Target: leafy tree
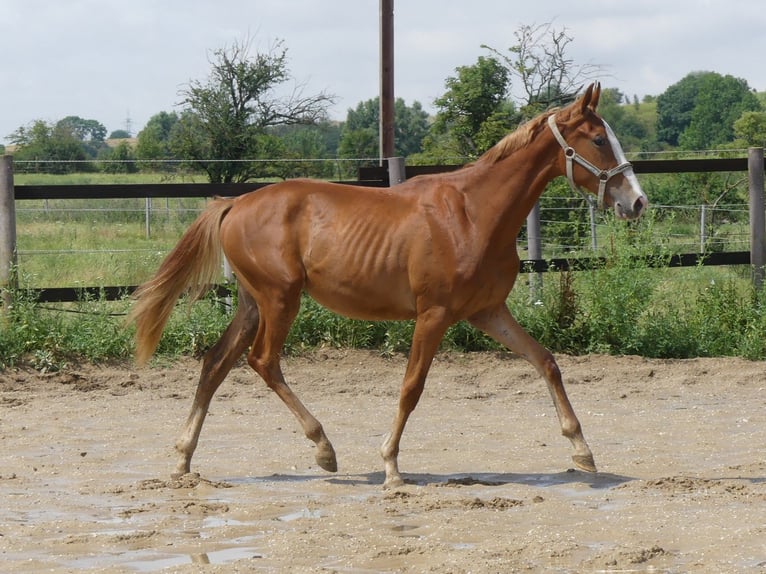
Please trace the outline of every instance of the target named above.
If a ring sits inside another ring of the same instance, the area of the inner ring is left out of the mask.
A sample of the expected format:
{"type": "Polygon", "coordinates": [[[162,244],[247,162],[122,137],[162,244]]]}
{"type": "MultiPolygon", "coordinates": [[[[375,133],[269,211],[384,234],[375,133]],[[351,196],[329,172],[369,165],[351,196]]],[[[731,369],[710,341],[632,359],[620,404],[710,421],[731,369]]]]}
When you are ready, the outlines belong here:
{"type": "Polygon", "coordinates": [[[447,78],[445,82],[446,92],[434,102],[439,110],[432,128],[433,135],[428,141],[429,148],[434,148],[437,141],[442,149],[446,146],[450,148],[454,155],[465,157],[476,156],[490,148],[497,140],[491,141],[498,131],[509,132],[515,120],[508,106],[509,71],[494,57],[479,57],[475,65],[458,67],[456,76],[447,78]]]}
{"type": "Polygon", "coordinates": [[[746,111],[760,111],[760,104],[745,80],[736,78],[730,75],[709,74],[703,78],[691,117],[691,122],[679,139],[680,146],[685,149],[705,149],[731,142],[734,138],[734,122],[746,111]]]}
{"type": "Polygon", "coordinates": [[[56,128],[69,131],[73,136],[81,141],[104,142],[107,132],[106,128],[98,121],[91,119],[84,119],[77,116],[68,116],[56,123],[56,128]]]}
{"type": "Polygon", "coordinates": [[[129,131],[122,129],[118,130],[115,130],[110,133],[108,139],[127,139],[132,137],[129,131]]]}
{"type": "Polygon", "coordinates": [[[105,141],[107,131],[104,125],[96,120],[90,119],[84,119],[78,116],[67,116],[56,123],[54,130],[63,134],[71,134],[71,136],[80,142],[86,154],[90,158],[96,158],[102,150],[107,147],[105,141]]]}
{"type": "Polygon", "coordinates": [[[659,141],[664,142],[672,146],[678,146],[680,137],[686,128],[690,125],[692,112],[696,104],[696,98],[700,91],[703,75],[708,73],[695,72],[687,75],[683,79],[667,88],[667,90],[657,98],[657,137],[659,141]]]}
{"type": "MultiPolygon", "coordinates": [[[[126,141],[122,141],[113,148],[108,148],[100,154],[99,159],[104,160],[103,169],[105,173],[136,173],[137,169],[134,152],[130,144],[126,141]]],[[[124,140],[127,138],[119,138],[124,140]]]]}
{"type": "Polygon", "coordinates": [[[736,137],[744,142],[744,144],[750,147],[766,147],[766,112],[762,111],[746,111],[735,121],[733,126],[736,137]]]}
{"type": "Polygon", "coordinates": [[[285,178],[296,177],[310,177],[330,179],[334,176],[336,163],[334,159],[337,154],[338,143],[340,136],[340,127],[338,122],[323,121],[313,125],[286,125],[276,126],[268,129],[268,135],[272,136],[277,139],[282,148],[279,162],[264,162],[276,176],[285,178]]]}
{"type": "MultiPolygon", "coordinates": [[[[341,133],[341,137],[338,148],[339,157],[350,158],[374,158],[379,156],[379,132],[380,113],[379,96],[359,103],[355,109],[349,109],[341,133]]],[[[429,122],[428,115],[419,102],[415,101],[412,106],[407,106],[403,98],[396,98],[394,105],[395,125],[394,129],[395,153],[402,157],[408,157],[421,151],[423,140],[429,130],[429,122]]]]}
{"type": "Polygon", "coordinates": [[[287,64],[287,51],[278,40],[267,53],[250,54],[249,43],[235,43],[231,47],[214,51],[210,76],[204,81],[193,80],[182,92],[184,109],[174,134],[173,148],[184,152],[184,157],[192,160],[193,164],[206,172],[211,182],[243,182],[260,175],[258,165],[240,160],[263,157],[273,146],[265,130],[274,125],[312,123],[323,118],[334,97],[322,92],[316,95],[304,96],[300,87],[296,87],[292,94],[282,98],[275,93],[276,88],[290,79],[287,64]]]}
{"type": "MultiPolygon", "coordinates": [[[[135,154],[138,159],[143,161],[152,160],[166,160],[173,158],[173,152],[171,148],[171,141],[173,132],[179,121],[179,116],[174,112],[165,112],[163,111],[151,117],[144,128],[138,133],[135,154]]],[[[157,166],[151,166],[153,169],[157,166]]]]}
{"type": "Polygon", "coordinates": [[[23,126],[19,128],[9,136],[10,142],[17,147],[14,156],[17,161],[32,162],[46,162],[44,163],[30,163],[29,169],[35,171],[45,170],[54,173],[67,173],[77,171],[75,161],[80,162],[87,159],[83,145],[66,126],[57,124],[53,125],[41,120],[36,120],[27,126],[23,126]]]}
{"type": "Polygon", "coordinates": [[[757,97],[748,86],[746,81],[729,75],[723,76],[714,72],[695,72],[688,75],[668,89],[657,98],[657,137],[659,141],[686,149],[705,149],[732,141],[735,137],[733,123],[746,111],[756,111],[761,108],[757,97]]]}

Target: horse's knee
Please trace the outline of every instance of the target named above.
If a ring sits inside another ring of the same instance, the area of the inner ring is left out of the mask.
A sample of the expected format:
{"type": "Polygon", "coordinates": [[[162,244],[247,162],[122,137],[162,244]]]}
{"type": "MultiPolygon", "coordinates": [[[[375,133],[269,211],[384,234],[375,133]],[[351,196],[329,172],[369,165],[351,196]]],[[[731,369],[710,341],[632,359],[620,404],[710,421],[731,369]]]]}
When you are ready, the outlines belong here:
{"type": "Polygon", "coordinates": [[[557,381],[561,381],[562,378],[560,369],[552,353],[546,351],[546,353],[541,360],[540,365],[541,374],[545,377],[546,380],[554,382],[557,381]]]}

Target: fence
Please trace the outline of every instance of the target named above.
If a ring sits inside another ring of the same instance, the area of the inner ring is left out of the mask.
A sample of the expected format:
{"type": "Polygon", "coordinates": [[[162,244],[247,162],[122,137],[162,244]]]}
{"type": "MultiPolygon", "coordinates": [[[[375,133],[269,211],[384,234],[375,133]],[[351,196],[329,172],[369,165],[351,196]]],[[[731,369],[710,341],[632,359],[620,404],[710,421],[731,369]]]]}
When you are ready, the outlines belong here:
{"type": "MultiPolygon", "coordinates": [[[[0,288],[12,285],[16,251],[16,200],[26,200],[130,198],[144,198],[147,203],[153,198],[208,198],[216,195],[235,196],[263,187],[266,183],[224,184],[172,183],[76,186],[62,185],[24,185],[14,186],[12,157],[6,156],[0,159],[0,288]]],[[[754,283],[760,288],[763,281],[766,246],[764,227],[764,156],[762,148],[750,148],[748,158],[718,159],[647,160],[633,161],[635,173],[642,174],[712,172],[747,172],[749,176],[749,250],[719,253],[705,253],[702,245],[698,251],[673,255],[667,264],[672,267],[706,265],[752,265],[754,283]]],[[[388,186],[390,182],[417,175],[439,173],[456,169],[461,166],[410,166],[405,169],[401,157],[385,166],[359,169],[358,181],[347,182],[365,186],[388,186]]],[[[40,301],[72,301],[88,295],[113,299],[133,290],[135,286],[118,286],[96,287],[81,287],[41,288],[37,294],[40,301]]],[[[538,256],[523,261],[524,269],[538,274],[549,270],[585,269],[601,262],[600,258],[582,258],[560,257],[544,259],[538,256]]],[[[700,210],[702,244],[705,236],[705,209],[700,210]]],[[[542,252],[540,246],[529,245],[529,254],[542,252]]]]}

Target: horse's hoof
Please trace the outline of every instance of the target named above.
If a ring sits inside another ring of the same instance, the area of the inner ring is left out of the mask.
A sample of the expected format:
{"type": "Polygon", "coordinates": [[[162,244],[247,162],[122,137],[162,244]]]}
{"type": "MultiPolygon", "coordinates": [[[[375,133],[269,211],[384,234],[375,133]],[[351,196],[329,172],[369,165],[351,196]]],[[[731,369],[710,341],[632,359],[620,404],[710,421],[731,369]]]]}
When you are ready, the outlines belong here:
{"type": "Polygon", "coordinates": [[[331,446],[328,450],[318,450],[315,457],[318,465],[324,470],[330,472],[337,472],[338,468],[336,456],[334,451],[331,446]]]}
{"type": "Polygon", "coordinates": [[[392,490],[400,488],[405,486],[405,481],[399,476],[392,477],[387,477],[384,482],[383,487],[384,490],[392,490]]]}
{"type": "Polygon", "coordinates": [[[588,454],[589,455],[573,455],[572,459],[577,468],[584,471],[592,473],[598,472],[592,455],[588,454]]]}

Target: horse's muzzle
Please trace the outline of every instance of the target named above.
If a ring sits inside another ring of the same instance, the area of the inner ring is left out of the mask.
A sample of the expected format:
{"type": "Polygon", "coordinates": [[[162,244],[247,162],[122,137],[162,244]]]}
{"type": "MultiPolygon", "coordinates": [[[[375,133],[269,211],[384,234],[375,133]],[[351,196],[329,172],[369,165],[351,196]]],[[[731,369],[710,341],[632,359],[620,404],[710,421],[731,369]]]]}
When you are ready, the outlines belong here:
{"type": "Polygon", "coordinates": [[[623,219],[635,219],[641,216],[648,207],[648,199],[642,192],[636,197],[626,201],[618,200],[614,201],[614,209],[617,217],[623,219]]]}

